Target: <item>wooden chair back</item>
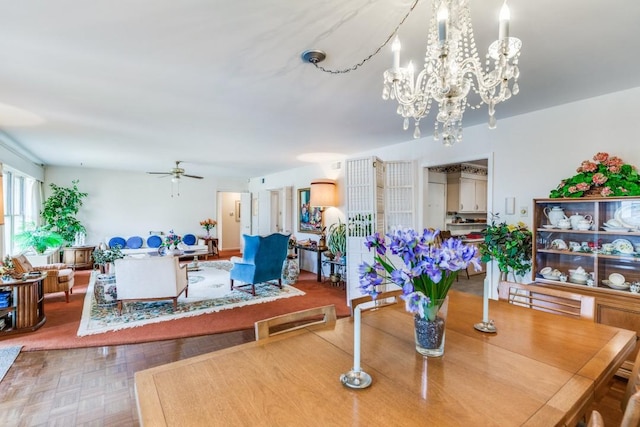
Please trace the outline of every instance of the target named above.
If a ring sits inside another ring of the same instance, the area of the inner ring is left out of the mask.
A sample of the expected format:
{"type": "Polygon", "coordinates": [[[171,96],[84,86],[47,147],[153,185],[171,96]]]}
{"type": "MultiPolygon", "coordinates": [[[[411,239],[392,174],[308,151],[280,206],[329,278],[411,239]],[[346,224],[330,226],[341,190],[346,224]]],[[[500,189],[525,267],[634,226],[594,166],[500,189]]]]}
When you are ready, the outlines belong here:
{"type": "Polygon", "coordinates": [[[603,418],[601,414],[597,410],[593,410],[590,416],[586,426],[589,427],[603,427],[605,426],[603,418]]]}
{"type": "Polygon", "coordinates": [[[635,359],[631,374],[628,379],[628,382],[626,387],[625,394],[621,402],[621,407],[622,411],[625,411],[630,398],[636,393],[640,392],[640,352],[638,352],[635,359]]]}
{"type": "Polygon", "coordinates": [[[362,296],[351,300],[351,316],[353,316],[355,308],[359,305],[369,303],[373,303],[361,308],[361,311],[365,311],[382,308],[391,305],[395,305],[401,301],[400,296],[402,293],[401,289],[383,292],[378,295],[374,301],[370,295],[362,296]]]}
{"type": "Polygon", "coordinates": [[[276,335],[316,325],[327,326],[335,324],[337,318],[335,305],[324,306],[308,309],[273,317],[255,322],[255,332],[256,340],[264,339],[276,335]]]}
{"type": "Polygon", "coordinates": [[[498,289],[499,299],[517,305],[561,315],[594,321],[595,298],[593,297],[536,285],[528,285],[512,282],[503,281],[499,283],[498,289]]]}
{"type": "Polygon", "coordinates": [[[627,402],[626,407],[624,410],[623,417],[621,422],[620,427],[636,427],[640,426],[640,392],[636,392],[630,396],[627,402]]]}

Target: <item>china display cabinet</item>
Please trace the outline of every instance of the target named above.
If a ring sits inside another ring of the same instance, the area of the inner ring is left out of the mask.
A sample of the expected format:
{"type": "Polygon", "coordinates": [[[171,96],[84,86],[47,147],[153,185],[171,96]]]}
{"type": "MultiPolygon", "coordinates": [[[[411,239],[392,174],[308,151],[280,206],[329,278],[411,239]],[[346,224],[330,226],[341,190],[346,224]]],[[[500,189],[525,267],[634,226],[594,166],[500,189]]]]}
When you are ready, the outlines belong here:
{"type": "MultiPolygon", "coordinates": [[[[537,284],[561,288],[596,297],[595,318],[596,322],[633,330],[640,334],[640,293],[634,283],[640,283],[640,197],[618,198],[534,199],[534,223],[533,273],[537,284]]],[[[617,374],[628,377],[637,349],[617,374]]]]}

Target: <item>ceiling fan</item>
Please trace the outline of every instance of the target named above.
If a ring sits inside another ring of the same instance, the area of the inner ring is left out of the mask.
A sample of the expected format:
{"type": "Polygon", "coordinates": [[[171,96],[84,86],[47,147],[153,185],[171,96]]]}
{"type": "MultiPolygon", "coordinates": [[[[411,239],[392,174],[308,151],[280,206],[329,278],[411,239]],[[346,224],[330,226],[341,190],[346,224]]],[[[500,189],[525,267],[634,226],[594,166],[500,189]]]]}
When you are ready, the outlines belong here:
{"type": "Polygon", "coordinates": [[[203,177],[194,175],[186,174],[184,169],[180,167],[180,163],[183,161],[175,161],[175,167],[170,170],[171,171],[165,172],[146,172],[149,174],[155,174],[167,176],[172,176],[172,182],[179,182],[182,177],[185,177],[199,179],[203,179],[203,177]]]}

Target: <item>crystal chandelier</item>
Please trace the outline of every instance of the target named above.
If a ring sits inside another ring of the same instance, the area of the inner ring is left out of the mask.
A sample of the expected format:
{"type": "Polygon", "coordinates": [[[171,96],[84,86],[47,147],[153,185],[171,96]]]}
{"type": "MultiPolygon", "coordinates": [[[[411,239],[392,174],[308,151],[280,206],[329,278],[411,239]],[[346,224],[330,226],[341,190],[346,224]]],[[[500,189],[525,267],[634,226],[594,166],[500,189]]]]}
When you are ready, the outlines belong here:
{"type": "Polygon", "coordinates": [[[505,1],[499,14],[499,38],[489,46],[484,70],[477,51],[469,9],[468,0],[433,0],[433,7],[424,66],[415,79],[411,61],[406,68],[400,67],[400,43],[397,36],[392,44],[393,66],[384,72],[383,99],[396,99],[399,104],[396,112],[404,118],[404,130],[409,129],[409,119],[413,118],[415,123],[414,138],[420,138],[420,120],[429,114],[433,103],[437,103],[439,110],[435,119],[434,139],[442,138],[444,145],[450,146],[462,140],[462,117],[467,106],[476,109],[487,103],[489,116],[489,128],[496,128],[495,105],[519,93],[518,81],[519,71],[517,63],[522,43],[519,39],[509,36],[509,10],[505,1]],[[467,99],[470,89],[481,98],[477,104],[471,105],[467,99]],[[493,69],[488,69],[493,61],[493,69]]]}

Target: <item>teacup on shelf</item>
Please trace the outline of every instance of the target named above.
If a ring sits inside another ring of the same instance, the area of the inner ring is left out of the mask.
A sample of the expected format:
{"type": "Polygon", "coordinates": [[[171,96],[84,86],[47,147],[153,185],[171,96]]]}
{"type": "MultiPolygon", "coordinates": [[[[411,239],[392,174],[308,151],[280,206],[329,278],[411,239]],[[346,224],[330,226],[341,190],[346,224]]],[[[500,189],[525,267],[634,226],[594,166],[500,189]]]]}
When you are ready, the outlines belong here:
{"type": "Polygon", "coordinates": [[[612,284],[617,285],[619,286],[624,284],[625,282],[625,277],[621,274],[617,273],[613,273],[609,275],[609,280],[612,284]]]}

